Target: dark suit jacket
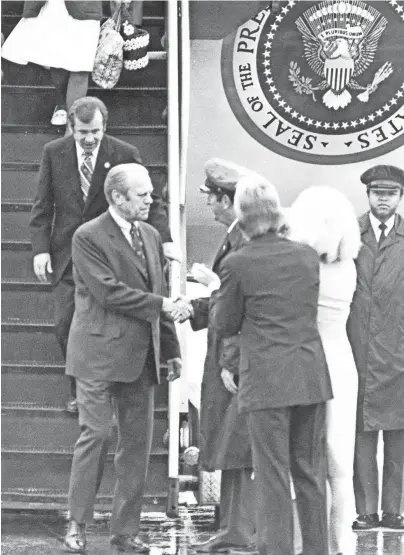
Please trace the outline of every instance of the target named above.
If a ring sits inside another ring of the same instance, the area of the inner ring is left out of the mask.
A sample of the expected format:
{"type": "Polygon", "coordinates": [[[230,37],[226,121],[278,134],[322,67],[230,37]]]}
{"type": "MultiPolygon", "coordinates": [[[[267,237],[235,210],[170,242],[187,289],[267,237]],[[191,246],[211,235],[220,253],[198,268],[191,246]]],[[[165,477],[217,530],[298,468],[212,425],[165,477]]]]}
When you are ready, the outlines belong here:
{"type": "MultiPolygon", "coordinates": [[[[239,335],[229,338],[223,338],[213,327],[209,321],[209,313],[215,300],[215,291],[210,298],[200,298],[193,301],[194,315],[190,322],[194,331],[208,327],[208,343],[202,383],[200,425],[200,464],[205,470],[210,471],[217,469],[236,469],[252,467],[250,444],[245,416],[237,414],[237,399],[225,389],[221,376],[221,369],[225,368],[238,375],[239,355],[239,335]]],[[[237,223],[225,237],[216,255],[213,265],[213,270],[221,277],[221,265],[228,255],[239,248],[244,242],[240,229],[237,223]]]]}
{"type": "MultiPolygon", "coordinates": [[[[103,190],[105,178],[110,168],[122,163],[141,163],[139,152],[135,147],[105,134],[100,145],[91,185],[87,199],[84,204],[78,167],[76,145],[73,137],[57,139],[45,145],[40,168],[38,188],[31,215],[30,224],[33,255],[41,253],[51,253],[53,270],[52,279],[55,285],[60,279],[71,258],[71,243],[74,232],[81,224],[94,218],[107,210],[108,206],[103,190]]],[[[156,228],[161,234],[163,242],[171,241],[166,212],[159,198],[154,197],[148,222],[156,228]]]]}
{"type": "Polygon", "coordinates": [[[73,237],[73,272],[75,283],[75,311],[70,331],[67,352],[66,373],[80,379],[96,379],[110,381],[129,382],[137,379],[144,367],[149,348],[153,346],[157,382],[159,378],[160,342],[164,358],[169,359],[181,356],[174,324],[160,317],[163,297],[167,294],[163,271],[164,258],[161,241],[158,232],[146,223],[140,222],[139,226],[147,257],[149,280],[145,274],[137,255],[110,214],[106,213],[82,225],[73,237]]]}
{"type": "Polygon", "coordinates": [[[326,361],[317,326],[317,310],[319,286],[319,259],[317,253],[310,247],[289,241],[272,233],[268,233],[249,242],[236,252],[229,254],[223,261],[221,267],[221,288],[216,294],[213,306],[213,324],[219,332],[227,336],[232,336],[240,331],[240,372],[239,405],[242,412],[271,408],[320,403],[333,397],[326,361]]]}

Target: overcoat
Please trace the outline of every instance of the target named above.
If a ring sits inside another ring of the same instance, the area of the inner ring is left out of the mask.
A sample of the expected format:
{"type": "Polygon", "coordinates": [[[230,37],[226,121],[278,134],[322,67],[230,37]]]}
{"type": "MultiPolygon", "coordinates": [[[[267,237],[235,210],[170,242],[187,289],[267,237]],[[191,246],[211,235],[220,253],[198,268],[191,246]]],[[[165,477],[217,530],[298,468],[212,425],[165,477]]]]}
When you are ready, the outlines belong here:
{"type": "MultiPolygon", "coordinates": [[[[193,301],[194,317],[191,321],[192,328],[196,331],[208,327],[208,342],[201,391],[200,438],[200,463],[202,468],[207,471],[246,468],[252,467],[250,443],[245,415],[239,415],[237,397],[228,392],[224,386],[221,377],[221,369],[225,368],[234,373],[237,381],[239,358],[239,340],[238,336],[224,340],[212,327],[210,319],[211,308],[215,297],[215,293],[209,298],[203,298],[193,301]]],[[[244,243],[241,232],[237,224],[226,235],[215,257],[212,269],[220,276],[220,267],[222,262],[229,253],[238,249],[244,243]]]]}
{"type": "Polygon", "coordinates": [[[359,430],[370,431],[404,429],[404,220],[397,214],[395,224],[379,249],[368,212],[359,219],[363,246],[356,261],[357,273],[357,287],[354,296],[347,328],[359,376],[359,386],[357,420],[359,430]]]}
{"type": "MultiPolygon", "coordinates": [[[[64,2],[69,15],[78,20],[101,20],[103,13],[102,6],[102,2],[98,0],[82,1],[68,0],[64,2]]],[[[24,1],[23,16],[25,18],[30,18],[37,17],[40,11],[46,2],[43,0],[30,0],[25,2],[24,1]]]]}
{"type": "MultiPolygon", "coordinates": [[[[65,269],[71,261],[72,236],[80,225],[98,216],[107,210],[108,205],[104,192],[104,182],[109,169],[117,165],[127,163],[142,163],[137,148],[114,137],[104,134],[100,146],[88,196],[84,203],[78,166],[76,144],[72,136],[60,138],[45,144],[40,167],[37,192],[31,214],[30,225],[33,256],[40,253],[51,253],[53,269],[52,280],[54,286],[58,283],[65,269]]],[[[167,215],[159,197],[153,196],[148,222],[159,231],[163,242],[172,241],[167,222],[167,215]]]]}

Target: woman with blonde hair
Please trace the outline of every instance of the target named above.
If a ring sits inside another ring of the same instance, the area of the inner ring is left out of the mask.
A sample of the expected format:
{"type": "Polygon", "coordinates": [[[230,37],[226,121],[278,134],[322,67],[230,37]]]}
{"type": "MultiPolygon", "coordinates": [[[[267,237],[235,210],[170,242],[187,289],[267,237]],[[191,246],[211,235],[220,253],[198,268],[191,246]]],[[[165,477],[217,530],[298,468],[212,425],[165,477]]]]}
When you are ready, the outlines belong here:
{"type": "Polygon", "coordinates": [[[286,214],[286,234],[292,240],[307,244],[316,250],[320,257],[320,284],[318,314],[318,326],[330,372],[334,398],[326,403],[328,468],[329,496],[329,527],[330,555],[353,555],[355,551],[355,543],[351,525],[356,513],[353,486],[353,469],[358,382],[357,373],[350,344],[346,332],[346,324],[356,284],[356,271],[354,261],[360,250],[360,232],[356,216],[352,205],[346,196],[334,188],[317,186],[308,188],[300,194],[286,214]]]}

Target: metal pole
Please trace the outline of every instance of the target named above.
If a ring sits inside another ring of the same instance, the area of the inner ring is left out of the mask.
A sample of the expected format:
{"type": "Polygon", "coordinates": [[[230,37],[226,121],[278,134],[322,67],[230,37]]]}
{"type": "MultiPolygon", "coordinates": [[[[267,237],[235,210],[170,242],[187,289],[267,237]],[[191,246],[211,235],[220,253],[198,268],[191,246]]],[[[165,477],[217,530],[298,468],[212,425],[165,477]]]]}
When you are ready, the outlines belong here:
{"type": "MultiPolygon", "coordinates": [[[[167,4],[168,22],[168,135],[168,180],[170,228],[174,243],[180,244],[179,185],[180,181],[179,166],[179,83],[178,60],[178,9],[177,0],[168,0],[167,4]]],[[[169,447],[168,476],[169,480],[168,489],[167,514],[170,518],[178,516],[179,474],[179,419],[180,397],[180,381],[178,380],[169,384],[169,447]]],[[[171,295],[175,297],[180,294],[181,264],[172,261],[171,268],[171,295]]],[[[181,330],[178,329],[180,340],[181,344],[181,330]]]]}

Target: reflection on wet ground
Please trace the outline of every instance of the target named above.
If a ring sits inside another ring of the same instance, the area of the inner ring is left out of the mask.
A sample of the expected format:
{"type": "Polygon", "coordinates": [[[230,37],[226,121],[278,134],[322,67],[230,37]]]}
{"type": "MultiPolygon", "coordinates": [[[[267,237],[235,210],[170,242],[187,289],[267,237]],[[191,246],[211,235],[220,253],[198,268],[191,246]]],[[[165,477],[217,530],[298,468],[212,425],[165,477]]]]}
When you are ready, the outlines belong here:
{"type": "MultiPolygon", "coordinates": [[[[212,508],[196,507],[180,507],[180,514],[178,519],[168,519],[164,513],[147,513],[143,515],[140,536],[151,544],[151,555],[195,555],[191,545],[197,541],[202,541],[208,538],[215,528],[214,512],[212,508]]],[[[56,555],[62,552],[62,542],[66,525],[66,514],[10,514],[4,513],[2,521],[2,555],[56,555]]],[[[380,530],[358,533],[356,537],[357,544],[356,555],[404,555],[404,532],[380,530]]],[[[88,555],[110,555],[108,537],[108,518],[99,516],[95,524],[88,528],[88,555]]]]}

